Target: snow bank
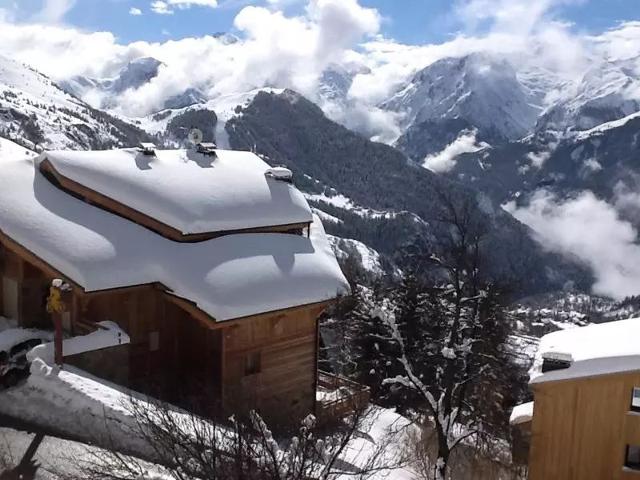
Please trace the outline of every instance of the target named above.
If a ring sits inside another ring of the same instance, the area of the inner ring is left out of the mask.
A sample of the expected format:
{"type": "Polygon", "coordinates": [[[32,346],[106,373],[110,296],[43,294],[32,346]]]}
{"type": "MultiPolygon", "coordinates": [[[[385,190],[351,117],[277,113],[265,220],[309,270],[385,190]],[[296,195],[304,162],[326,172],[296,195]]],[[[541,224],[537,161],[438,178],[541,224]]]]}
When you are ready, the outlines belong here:
{"type": "Polygon", "coordinates": [[[0,413],[26,421],[92,442],[111,436],[126,449],[138,452],[143,448],[141,441],[130,436],[136,424],[126,408],[130,401],[128,392],[92,378],[79,370],[66,366],[64,370],[49,366],[40,359],[35,359],[31,366],[31,374],[24,383],[16,387],[0,392],[0,413]]]}
{"type": "Polygon", "coordinates": [[[46,341],[52,340],[52,333],[34,329],[10,328],[5,330],[0,331],[0,352],[7,351],[16,345],[27,340],[38,339],[46,341]]]}
{"type": "Polygon", "coordinates": [[[527,402],[529,403],[520,404],[513,408],[510,418],[510,425],[517,425],[525,423],[532,421],[534,412],[534,402],[527,402]]]}
{"type": "MultiPolygon", "coordinates": [[[[78,200],[53,186],[36,168],[32,159],[0,155],[0,229],[7,235],[34,253],[87,291],[94,291],[159,282],[166,286],[172,294],[195,302],[198,307],[219,321],[329,300],[348,290],[348,285],[336,260],[319,219],[314,216],[309,238],[295,235],[270,233],[229,235],[198,243],[179,243],[168,240],[136,224],[78,200]]],[[[289,195],[289,184],[271,180],[279,185],[288,186],[285,192],[278,186],[271,191],[274,196],[289,195]]],[[[180,189],[182,195],[189,196],[191,189],[180,189]]],[[[261,181],[266,182],[264,175],[260,173],[261,181]]],[[[201,171],[206,168],[194,167],[201,171]]]]}
{"type": "Polygon", "coordinates": [[[531,384],[553,381],[640,370],[640,318],[631,319],[581,327],[554,332],[542,337],[533,365],[529,372],[531,384]],[[573,361],[570,367],[565,369],[542,372],[543,356],[553,353],[572,356],[573,361]]]}
{"type": "MultiPolygon", "coordinates": [[[[86,335],[73,337],[63,340],[63,356],[69,356],[130,343],[130,338],[115,322],[106,321],[98,323],[102,328],[86,335]]],[[[54,343],[47,343],[36,347],[29,352],[27,356],[28,360],[32,362],[38,358],[46,363],[50,364],[54,363],[55,351],[54,343]]]]}
{"type": "MultiPolygon", "coordinates": [[[[410,434],[418,434],[418,427],[412,424],[410,420],[398,414],[393,410],[372,406],[368,413],[368,417],[360,431],[354,437],[348,445],[341,459],[346,463],[356,466],[362,466],[382,446],[386,447],[381,459],[380,465],[394,465],[401,458],[406,456],[406,446],[410,441],[410,434]]],[[[408,465],[404,467],[394,466],[374,473],[370,478],[374,480],[390,479],[397,480],[412,480],[418,477],[417,473],[408,465]]],[[[353,474],[347,474],[337,477],[341,480],[353,479],[353,474]]]]}
{"type": "Polygon", "coordinates": [[[134,149],[102,151],[61,151],[47,152],[38,158],[38,163],[47,159],[60,174],[90,189],[122,203],[186,234],[223,231],[311,222],[312,214],[302,194],[291,184],[264,175],[271,167],[252,152],[217,150],[215,156],[209,156],[189,150],[157,150],[155,156],[146,156],[134,149]]]}
{"type": "Polygon", "coordinates": [[[12,328],[16,328],[18,324],[16,320],[12,319],[10,319],[0,316],[0,332],[2,332],[5,330],[12,328]]]}

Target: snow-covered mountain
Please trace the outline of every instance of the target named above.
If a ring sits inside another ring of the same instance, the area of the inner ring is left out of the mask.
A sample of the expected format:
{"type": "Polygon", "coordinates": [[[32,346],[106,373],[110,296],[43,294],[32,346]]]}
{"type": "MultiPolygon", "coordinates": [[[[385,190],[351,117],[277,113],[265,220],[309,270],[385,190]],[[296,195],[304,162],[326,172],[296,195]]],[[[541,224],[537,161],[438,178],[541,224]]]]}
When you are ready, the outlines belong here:
{"type": "Polygon", "coordinates": [[[104,112],[94,109],[81,100],[66,92],[44,75],[19,62],[0,56],[0,134],[5,137],[18,139],[43,148],[107,148],[112,146],[133,145],[150,138],[148,134],[130,123],[115,118],[104,112]]]}
{"type": "Polygon", "coordinates": [[[538,122],[537,130],[542,132],[550,130],[563,132],[567,130],[573,130],[582,131],[591,129],[603,123],[619,119],[640,110],[640,56],[632,59],[603,62],[592,66],[585,74],[579,83],[566,89],[565,94],[546,111],[542,115],[538,122]]]}
{"type": "Polygon", "coordinates": [[[99,79],[82,76],[76,76],[61,82],[61,87],[68,92],[82,98],[90,94],[93,95],[100,94],[103,98],[103,102],[100,106],[108,106],[113,103],[111,97],[130,89],[137,89],[158,75],[158,70],[162,63],[156,59],[149,57],[143,57],[132,61],[125,65],[119,73],[114,78],[99,79]]]}
{"type": "Polygon", "coordinates": [[[477,139],[491,144],[520,139],[529,133],[533,128],[541,110],[540,97],[519,81],[516,71],[508,61],[484,54],[475,53],[461,58],[446,58],[433,63],[419,72],[403,87],[380,106],[385,109],[400,113],[404,116],[403,125],[405,132],[397,144],[412,157],[417,159],[441,150],[457,138],[464,131],[475,131],[477,139]]]}

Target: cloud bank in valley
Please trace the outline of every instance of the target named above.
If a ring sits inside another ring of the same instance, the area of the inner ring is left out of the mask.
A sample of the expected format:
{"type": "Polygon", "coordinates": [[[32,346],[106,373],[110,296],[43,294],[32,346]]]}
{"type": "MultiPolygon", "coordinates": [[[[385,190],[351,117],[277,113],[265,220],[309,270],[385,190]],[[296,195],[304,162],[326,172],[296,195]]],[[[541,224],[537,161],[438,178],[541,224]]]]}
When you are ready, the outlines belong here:
{"type": "Polygon", "coordinates": [[[546,190],[539,190],[533,196],[528,207],[517,207],[513,201],[503,207],[518,219],[533,229],[535,237],[543,247],[551,251],[575,258],[592,269],[596,280],[593,289],[594,293],[608,296],[618,299],[638,294],[640,283],[640,246],[637,242],[638,233],[631,223],[623,219],[615,207],[604,201],[599,199],[590,191],[583,192],[573,198],[559,199],[546,190]]]}
{"type": "Polygon", "coordinates": [[[457,139],[447,146],[440,152],[436,154],[427,156],[423,162],[423,167],[432,170],[433,172],[440,173],[451,171],[456,166],[458,157],[462,154],[476,152],[484,148],[490,147],[487,143],[483,142],[477,143],[476,138],[476,131],[463,131],[457,139]]]}

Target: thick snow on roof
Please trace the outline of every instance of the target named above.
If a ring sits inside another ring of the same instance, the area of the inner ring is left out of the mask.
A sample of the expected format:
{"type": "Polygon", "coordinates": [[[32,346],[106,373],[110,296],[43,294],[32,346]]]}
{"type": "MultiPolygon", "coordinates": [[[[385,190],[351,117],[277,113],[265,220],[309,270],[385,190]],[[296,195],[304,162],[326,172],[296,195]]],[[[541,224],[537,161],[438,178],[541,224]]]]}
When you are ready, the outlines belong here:
{"type": "Polygon", "coordinates": [[[517,425],[525,423],[532,421],[533,417],[534,409],[534,401],[518,405],[513,408],[510,418],[510,425],[517,425]]]}
{"type": "Polygon", "coordinates": [[[159,282],[170,288],[175,295],[195,302],[201,309],[220,321],[332,299],[349,287],[333,254],[319,219],[314,217],[310,238],[295,235],[274,233],[229,235],[198,243],[173,242],[130,221],[78,200],[55,187],[41,174],[30,157],[6,157],[0,153],[0,230],[88,291],[159,282]]]}
{"type": "Polygon", "coordinates": [[[554,332],[543,337],[532,367],[529,373],[531,383],[537,383],[640,370],[640,318],[624,320],[592,325],[554,332]],[[570,367],[565,369],[542,372],[543,356],[552,353],[564,355],[570,355],[573,360],[570,367]]]}
{"type": "Polygon", "coordinates": [[[38,160],[48,159],[60,174],[110,198],[120,202],[186,234],[212,232],[311,222],[312,213],[302,194],[292,184],[266,177],[265,172],[271,167],[251,152],[217,150],[214,157],[187,150],[158,150],[155,156],[146,156],[134,149],[99,151],[54,151],[43,154],[38,160]]]}

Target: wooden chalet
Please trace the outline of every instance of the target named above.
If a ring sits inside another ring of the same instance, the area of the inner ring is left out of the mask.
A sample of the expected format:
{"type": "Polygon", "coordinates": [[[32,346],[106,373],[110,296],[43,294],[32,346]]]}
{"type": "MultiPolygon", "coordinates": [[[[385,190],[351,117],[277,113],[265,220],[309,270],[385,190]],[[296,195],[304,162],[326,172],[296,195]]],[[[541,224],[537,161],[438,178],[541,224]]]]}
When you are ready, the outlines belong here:
{"type": "MultiPolygon", "coordinates": [[[[543,337],[531,374],[531,385],[534,395],[533,404],[516,407],[512,419],[518,441],[531,438],[528,458],[529,480],[619,480],[640,478],[640,341],[640,319],[631,319],[555,332],[543,337]]],[[[520,460],[526,449],[520,443],[514,452],[514,460],[520,460]]]]}
{"type": "Polygon", "coordinates": [[[303,195],[281,174],[271,175],[269,166],[252,153],[218,150],[204,154],[194,151],[143,151],[130,149],[93,152],[47,152],[36,158],[18,158],[0,163],[0,315],[17,319],[21,327],[51,328],[56,317],[65,338],[87,334],[101,327],[98,322],[114,322],[129,336],[129,342],[66,356],[62,342],[63,361],[107,380],[181,404],[198,405],[208,413],[227,413],[254,407],[272,421],[286,421],[314,411],[318,381],[318,315],[340,294],[348,288],[318,218],[314,217],[303,195]],[[63,308],[52,314],[46,310],[53,279],[61,279],[70,289],[62,294],[63,308]]]}

